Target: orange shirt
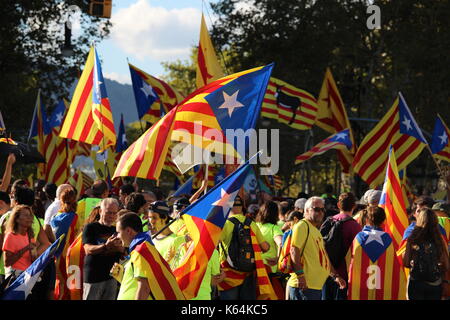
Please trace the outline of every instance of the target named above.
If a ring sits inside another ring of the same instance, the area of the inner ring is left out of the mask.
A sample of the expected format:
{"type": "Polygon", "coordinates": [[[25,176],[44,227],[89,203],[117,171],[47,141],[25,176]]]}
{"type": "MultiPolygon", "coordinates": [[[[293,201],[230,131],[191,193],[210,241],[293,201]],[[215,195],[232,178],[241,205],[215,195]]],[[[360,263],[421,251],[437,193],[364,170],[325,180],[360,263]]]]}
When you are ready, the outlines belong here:
{"type": "MultiPolygon", "coordinates": [[[[12,253],[15,253],[29,244],[29,239],[27,234],[25,235],[16,234],[11,232],[6,233],[2,249],[4,251],[8,251],[12,253]]],[[[15,262],[12,266],[13,269],[24,271],[32,264],[30,252],[28,249],[21,257],[20,259],[15,262]]]]}

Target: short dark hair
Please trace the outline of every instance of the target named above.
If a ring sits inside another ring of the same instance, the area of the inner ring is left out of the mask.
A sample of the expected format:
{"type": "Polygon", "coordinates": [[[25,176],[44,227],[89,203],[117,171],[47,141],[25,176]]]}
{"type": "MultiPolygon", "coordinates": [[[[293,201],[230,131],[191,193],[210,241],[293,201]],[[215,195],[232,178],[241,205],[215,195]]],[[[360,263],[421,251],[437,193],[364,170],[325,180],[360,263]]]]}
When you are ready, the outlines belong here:
{"type": "Polygon", "coordinates": [[[137,214],[133,213],[127,213],[119,217],[119,219],[120,225],[122,229],[129,227],[138,233],[143,232],[143,228],[141,219],[137,214]]]}
{"type": "Polygon", "coordinates": [[[356,203],[356,199],[353,193],[352,192],[348,192],[346,193],[342,193],[339,197],[338,203],[340,207],[341,210],[346,211],[352,211],[356,203]]]}
{"type": "Polygon", "coordinates": [[[144,197],[141,193],[134,192],[132,193],[126,197],[126,209],[132,211],[136,213],[138,213],[140,208],[146,204],[146,201],[144,197]]]}
{"type": "Polygon", "coordinates": [[[386,216],[385,212],[383,208],[371,206],[366,209],[364,209],[366,214],[365,215],[365,219],[367,220],[373,225],[378,227],[379,226],[386,220],[386,216]]]}
{"type": "Polygon", "coordinates": [[[125,184],[121,186],[120,187],[120,192],[121,190],[123,194],[129,195],[134,192],[135,192],[135,189],[133,185],[131,184],[125,184]]]}
{"type": "Polygon", "coordinates": [[[56,197],[56,192],[57,188],[56,184],[52,183],[48,183],[44,186],[44,190],[46,194],[49,199],[54,200],[56,197]]]}
{"type": "Polygon", "coordinates": [[[427,207],[431,209],[432,208],[434,204],[434,200],[431,197],[423,195],[415,199],[414,204],[423,206],[427,207]]]}
{"type": "Polygon", "coordinates": [[[21,205],[26,205],[32,207],[34,203],[35,199],[35,192],[31,189],[30,188],[18,187],[15,191],[13,196],[15,201],[16,201],[16,204],[21,205]]]}
{"type": "Polygon", "coordinates": [[[10,202],[10,197],[7,192],[0,191],[0,201],[4,201],[7,205],[10,205],[11,201],[10,202]]]}
{"type": "Polygon", "coordinates": [[[28,185],[26,181],[22,179],[17,179],[19,180],[15,180],[12,185],[11,189],[11,193],[14,194],[15,190],[20,187],[26,187],[28,185]]]}
{"type": "Polygon", "coordinates": [[[93,196],[99,198],[104,194],[104,192],[108,190],[108,186],[106,182],[103,180],[95,180],[91,188],[93,196]]]}

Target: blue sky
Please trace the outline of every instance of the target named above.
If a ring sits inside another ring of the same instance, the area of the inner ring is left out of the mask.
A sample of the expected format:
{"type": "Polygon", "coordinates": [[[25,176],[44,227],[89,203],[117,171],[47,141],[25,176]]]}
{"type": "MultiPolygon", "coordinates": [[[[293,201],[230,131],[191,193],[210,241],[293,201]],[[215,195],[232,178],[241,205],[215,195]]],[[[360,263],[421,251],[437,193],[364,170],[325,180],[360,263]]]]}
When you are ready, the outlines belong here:
{"type": "MultiPolygon", "coordinates": [[[[198,43],[202,5],[202,0],[115,0],[113,4],[113,8],[111,20],[113,24],[109,37],[96,46],[101,57],[104,76],[122,83],[131,83],[126,57],[131,63],[152,75],[157,76],[164,74],[164,69],[160,64],[164,61],[174,61],[178,59],[185,60],[189,58],[190,48],[198,43]]],[[[206,16],[207,25],[210,26],[210,19],[206,16]]],[[[212,1],[204,1],[206,5],[212,1]]],[[[209,12],[212,13],[208,5],[209,12]]]]}

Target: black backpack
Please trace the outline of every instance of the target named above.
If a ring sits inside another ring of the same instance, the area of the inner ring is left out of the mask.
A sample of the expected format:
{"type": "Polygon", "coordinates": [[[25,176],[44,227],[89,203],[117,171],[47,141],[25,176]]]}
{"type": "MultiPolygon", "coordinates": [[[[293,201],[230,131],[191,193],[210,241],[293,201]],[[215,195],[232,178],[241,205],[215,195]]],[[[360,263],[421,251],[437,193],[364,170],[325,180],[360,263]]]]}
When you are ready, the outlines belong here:
{"type": "Polygon", "coordinates": [[[347,248],[344,247],[343,230],[343,224],[347,221],[352,220],[352,217],[348,216],[341,220],[334,220],[333,217],[328,217],[322,225],[320,231],[323,237],[325,248],[331,263],[336,270],[343,261],[347,253],[347,248]]]}
{"type": "Polygon", "coordinates": [[[413,261],[410,276],[415,280],[430,282],[434,282],[440,279],[442,275],[438,264],[439,260],[437,249],[434,243],[425,243],[418,245],[412,245],[412,259],[413,261]]]}
{"type": "Polygon", "coordinates": [[[250,229],[251,219],[247,217],[243,223],[234,217],[227,219],[234,224],[232,236],[230,243],[228,247],[228,254],[227,261],[234,270],[245,272],[251,272],[256,268],[253,248],[251,238],[250,229]]]}

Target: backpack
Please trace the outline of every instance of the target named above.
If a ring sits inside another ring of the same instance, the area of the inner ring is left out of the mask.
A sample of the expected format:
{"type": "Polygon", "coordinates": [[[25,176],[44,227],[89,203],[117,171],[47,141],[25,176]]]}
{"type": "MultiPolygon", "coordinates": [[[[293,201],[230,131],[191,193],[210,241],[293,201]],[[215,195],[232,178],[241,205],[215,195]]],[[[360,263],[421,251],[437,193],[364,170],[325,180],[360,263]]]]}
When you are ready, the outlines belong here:
{"type": "MultiPolygon", "coordinates": [[[[290,253],[290,252],[292,245],[291,243],[292,239],[292,229],[286,232],[283,237],[282,248],[278,263],[278,268],[281,273],[289,274],[295,272],[291,258],[290,253]]],[[[307,229],[307,235],[301,252],[300,257],[302,257],[309,237],[309,227],[308,223],[306,223],[307,229]]]]}
{"type": "Polygon", "coordinates": [[[412,248],[413,252],[412,257],[413,262],[412,265],[410,276],[415,280],[430,282],[434,282],[440,279],[442,275],[438,263],[439,263],[439,259],[435,244],[429,242],[418,245],[413,245],[412,248]]]}
{"type": "Polygon", "coordinates": [[[227,261],[234,270],[245,272],[250,272],[256,269],[255,258],[251,238],[250,229],[251,219],[247,217],[243,223],[234,217],[227,219],[234,224],[232,236],[228,249],[228,254],[227,261]]]}
{"type": "Polygon", "coordinates": [[[343,225],[346,221],[353,220],[352,217],[349,216],[341,220],[334,220],[333,217],[328,217],[322,225],[320,231],[323,237],[325,248],[329,258],[332,265],[336,270],[343,261],[347,253],[347,248],[344,247],[343,230],[343,225]]]}

